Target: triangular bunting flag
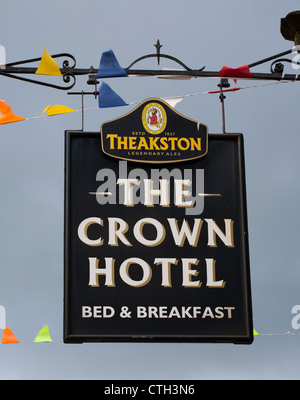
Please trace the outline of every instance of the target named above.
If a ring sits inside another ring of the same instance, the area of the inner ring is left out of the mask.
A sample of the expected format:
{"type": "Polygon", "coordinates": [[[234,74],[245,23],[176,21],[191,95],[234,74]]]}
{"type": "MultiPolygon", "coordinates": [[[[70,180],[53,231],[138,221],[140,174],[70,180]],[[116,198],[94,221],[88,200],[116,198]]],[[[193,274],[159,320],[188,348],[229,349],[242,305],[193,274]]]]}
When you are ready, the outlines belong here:
{"type": "Polygon", "coordinates": [[[219,74],[219,77],[223,77],[242,78],[252,78],[252,74],[251,73],[248,65],[243,65],[237,68],[232,68],[225,66],[222,67],[222,69],[219,74]]]}
{"type": "Polygon", "coordinates": [[[12,111],[10,105],[6,104],[7,103],[3,100],[0,100],[0,113],[1,111],[0,118],[0,124],[3,124],[15,122],[23,120],[25,120],[25,118],[18,116],[15,115],[12,111]]]}
{"type": "Polygon", "coordinates": [[[124,102],[124,100],[110,88],[110,86],[104,82],[102,82],[99,89],[99,93],[98,100],[99,108],[105,108],[123,106],[127,106],[128,104],[124,102]]]}
{"type": "Polygon", "coordinates": [[[253,327],[253,335],[255,336],[259,335],[259,334],[253,327]]]}
{"type": "Polygon", "coordinates": [[[44,51],[39,66],[35,72],[35,74],[44,75],[59,76],[63,76],[57,63],[46,50],[43,46],[44,51]]]}
{"type": "Polygon", "coordinates": [[[6,326],[6,327],[3,332],[2,341],[1,343],[3,344],[18,343],[19,343],[16,337],[12,331],[6,326]]]}
{"type": "Polygon", "coordinates": [[[52,342],[52,340],[49,333],[49,329],[47,325],[45,325],[39,332],[36,337],[34,341],[35,343],[46,342],[52,342]]]}
{"type": "Polygon", "coordinates": [[[126,77],[127,75],[126,71],[121,67],[112,50],[108,50],[110,51],[103,52],[101,58],[97,76],[97,78],[119,77],[126,77]]]}
{"type": "Polygon", "coordinates": [[[182,101],[183,97],[173,97],[171,98],[163,98],[163,100],[165,100],[170,106],[174,108],[178,103],[182,101]]]}
{"type": "Polygon", "coordinates": [[[62,105],[54,105],[52,106],[50,105],[46,107],[43,112],[45,115],[45,113],[49,116],[60,114],[68,113],[71,112],[75,112],[75,110],[66,106],[62,105]]]}

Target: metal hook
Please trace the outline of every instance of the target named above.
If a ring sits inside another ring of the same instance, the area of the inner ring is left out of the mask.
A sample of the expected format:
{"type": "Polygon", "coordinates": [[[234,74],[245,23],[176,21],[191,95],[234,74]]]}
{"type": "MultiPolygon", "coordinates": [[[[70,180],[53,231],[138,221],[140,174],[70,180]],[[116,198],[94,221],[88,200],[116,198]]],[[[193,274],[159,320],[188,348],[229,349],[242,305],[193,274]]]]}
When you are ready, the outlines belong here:
{"type": "Polygon", "coordinates": [[[228,79],[221,79],[220,83],[217,85],[220,89],[220,96],[219,96],[222,108],[222,128],[223,134],[226,134],[225,121],[225,108],[224,101],[226,98],[223,93],[222,88],[229,88],[230,86],[228,79]]]}

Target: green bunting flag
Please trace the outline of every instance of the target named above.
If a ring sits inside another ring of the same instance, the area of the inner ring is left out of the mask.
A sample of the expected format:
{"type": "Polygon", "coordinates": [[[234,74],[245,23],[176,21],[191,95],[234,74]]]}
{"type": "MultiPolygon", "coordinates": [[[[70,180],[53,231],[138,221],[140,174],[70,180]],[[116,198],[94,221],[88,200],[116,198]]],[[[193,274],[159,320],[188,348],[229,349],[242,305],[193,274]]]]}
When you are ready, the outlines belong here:
{"type": "Polygon", "coordinates": [[[36,337],[34,341],[35,343],[46,342],[52,342],[52,340],[49,333],[49,329],[47,325],[45,325],[39,332],[36,337]]]}

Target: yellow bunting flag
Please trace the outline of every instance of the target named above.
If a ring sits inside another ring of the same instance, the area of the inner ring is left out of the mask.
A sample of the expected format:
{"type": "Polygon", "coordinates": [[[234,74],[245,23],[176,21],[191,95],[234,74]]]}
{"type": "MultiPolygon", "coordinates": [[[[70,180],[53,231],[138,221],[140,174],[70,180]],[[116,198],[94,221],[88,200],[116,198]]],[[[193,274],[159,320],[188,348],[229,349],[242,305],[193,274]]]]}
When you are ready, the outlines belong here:
{"type": "Polygon", "coordinates": [[[259,334],[253,327],[253,335],[255,336],[259,335],[259,334]]]}
{"type": "Polygon", "coordinates": [[[45,325],[39,332],[36,337],[34,341],[35,343],[46,342],[52,342],[52,340],[49,333],[49,329],[47,325],[45,325]]]}
{"type": "Polygon", "coordinates": [[[66,106],[60,105],[52,105],[54,106],[49,105],[44,109],[43,113],[48,115],[49,116],[66,113],[73,112],[75,112],[75,110],[70,108],[66,106]]]}
{"type": "Polygon", "coordinates": [[[3,332],[2,341],[1,343],[3,344],[18,343],[19,343],[16,337],[12,331],[6,326],[6,327],[3,332]]]}
{"type": "Polygon", "coordinates": [[[11,123],[23,120],[25,120],[25,118],[18,116],[15,115],[12,111],[10,105],[6,104],[7,103],[3,100],[0,100],[0,113],[1,111],[0,118],[0,124],[4,124],[11,123]]]}
{"type": "Polygon", "coordinates": [[[44,51],[39,66],[35,72],[35,74],[43,75],[62,76],[63,76],[57,63],[46,50],[44,46],[43,47],[44,51]]]}

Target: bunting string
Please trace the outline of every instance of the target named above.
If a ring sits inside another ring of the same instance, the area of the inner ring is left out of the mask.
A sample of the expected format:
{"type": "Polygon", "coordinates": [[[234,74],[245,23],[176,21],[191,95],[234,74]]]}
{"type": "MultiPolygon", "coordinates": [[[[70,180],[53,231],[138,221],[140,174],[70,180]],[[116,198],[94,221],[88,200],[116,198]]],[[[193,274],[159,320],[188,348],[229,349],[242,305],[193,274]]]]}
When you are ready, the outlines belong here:
{"type": "MultiPolygon", "coordinates": [[[[54,116],[74,112],[78,112],[96,110],[100,108],[107,108],[123,106],[133,106],[140,103],[141,101],[126,102],[109,87],[106,83],[102,82],[99,96],[98,107],[94,107],[75,109],[62,105],[48,105],[44,110],[42,115],[34,116],[25,118],[23,117],[17,116],[12,112],[11,108],[4,100],[0,100],[0,125],[14,122],[44,118],[50,116],[54,116]]],[[[213,91],[208,91],[177,96],[163,97],[161,99],[167,102],[171,107],[175,108],[175,106],[185,98],[213,94],[219,94],[221,90],[215,90],[213,91]]],[[[241,90],[251,89],[281,84],[290,84],[295,82],[293,81],[288,81],[280,80],[280,81],[262,84],[253,85],[249,86],[237,87],[222,90],[223,93],[233,92],[234,93],[241,90]]]]}
{"type": "MultiPolygon", "coordinates": [[[[40,331],[37,334],[34,340],[28,342],[20,341],[16,336],[14,332],[6,326],[5,329],[1,329],[2,331],[2,337],[1,344],[19,344],[32,343],[30,344],[39,343],[63,343],[63,340],[52,340],[51,335],[50,337],[49,329],[48,325],[44,325],[40,331]]],[[[279,333],[259,333],[253,328],[253,333],[254,337],[261,336],[271,337],[272,336],[286,336],[290,337],[295,336],[300,336],[300,333],[296,332],[290,331],[279,333]]]]}
{"type": "MultiPolygon", "coordinates": [[[[6,326],[3,330],[1,344],[15,344],[20,343],[14,332],[6,326]]],[[[49,328],[48,325],[44,325],[40,331],[38,333],[35,338],[33,343],[52,342],[52,339],[49,332],[49,328]]]]}
{"type": "Polygon", "coordinates": [[[288,332],[280,333],[262,333],[254,335],[255,336],[299,336],[300,334],[300,333],[290,332],[292,331],[286,331],[288,332]]]}

